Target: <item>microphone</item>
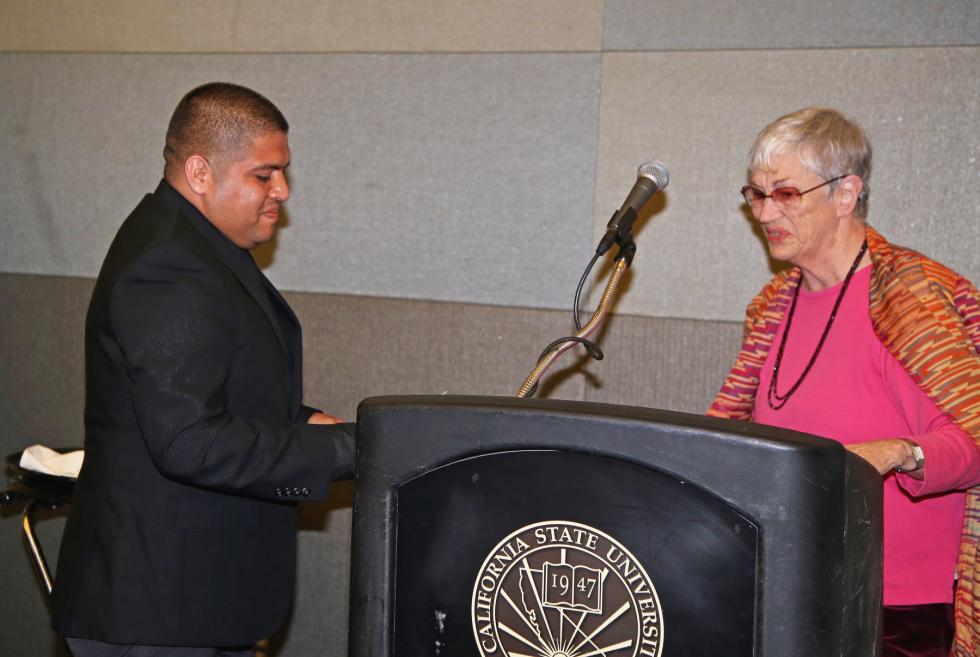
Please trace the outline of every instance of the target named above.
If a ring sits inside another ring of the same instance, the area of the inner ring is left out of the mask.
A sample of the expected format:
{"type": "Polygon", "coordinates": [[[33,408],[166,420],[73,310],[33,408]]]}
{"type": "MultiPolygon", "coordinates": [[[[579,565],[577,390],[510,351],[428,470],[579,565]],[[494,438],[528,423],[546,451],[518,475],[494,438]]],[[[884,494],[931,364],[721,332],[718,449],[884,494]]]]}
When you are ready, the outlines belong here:
{"type": "Polygon", "coordinates": [[[637,172],[637,180],[623,205],[612,217],[607,225],[607,230],[596,250],[597,255],[602,255],[616,243],[622,243],[631,238],[632,230],[632,225],[638,213],[654,194],[666,187],[669,182],[669,174],[665,165],[661,161],[652,160],[641,165],[637,172]]]}

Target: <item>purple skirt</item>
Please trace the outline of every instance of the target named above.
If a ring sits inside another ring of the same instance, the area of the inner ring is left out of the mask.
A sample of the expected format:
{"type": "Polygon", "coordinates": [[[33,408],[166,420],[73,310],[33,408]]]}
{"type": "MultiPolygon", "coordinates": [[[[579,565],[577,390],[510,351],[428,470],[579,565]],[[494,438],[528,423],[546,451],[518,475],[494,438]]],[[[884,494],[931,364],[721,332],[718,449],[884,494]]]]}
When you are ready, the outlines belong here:
{"type": "Polygon", "coordinates": [[[906,606],[885,606],[883,616],[883,646],[882,657],[948,657],[952,646],[954,615],[954,605],[944,603],[906,606]]]}

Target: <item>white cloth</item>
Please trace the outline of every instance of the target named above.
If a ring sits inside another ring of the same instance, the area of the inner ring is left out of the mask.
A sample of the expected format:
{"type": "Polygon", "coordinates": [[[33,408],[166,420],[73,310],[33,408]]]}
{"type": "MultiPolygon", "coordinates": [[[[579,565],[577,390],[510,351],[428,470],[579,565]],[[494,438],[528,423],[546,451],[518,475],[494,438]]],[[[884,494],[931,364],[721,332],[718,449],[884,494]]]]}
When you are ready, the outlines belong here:
{"type": "Polygon", "coordinates": [[[77,478],[82,465],[84,454],[84,450],[77,450],[63,454],[39,444],[28,447],[23,450],[20,461],[20,467],[28,470],[60,477],[77,478]]]}

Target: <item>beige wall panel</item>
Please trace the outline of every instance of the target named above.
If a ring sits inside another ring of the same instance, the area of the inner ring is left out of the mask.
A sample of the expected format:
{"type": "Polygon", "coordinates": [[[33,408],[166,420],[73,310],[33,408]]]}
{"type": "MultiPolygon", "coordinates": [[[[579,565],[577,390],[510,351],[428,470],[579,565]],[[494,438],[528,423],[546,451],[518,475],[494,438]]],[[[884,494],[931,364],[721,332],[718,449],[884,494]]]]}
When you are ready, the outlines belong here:
{"type": "MultiPolygon", "coordinates": [[[[85,279],[0,274],[0,407],[0,456],[6,456],[35,443],[64,447],[81,445],[83,440],[82,419],[84,398],[82,337],[84,330],[84,316],[93,281],[85,279]]],[[[0,653],[7,655],[35,655],[51,657],[68,653],[55,652],[58,640],[52,631],[44,593],[36,576],[22,537],[18,507],[4,507],[0,522],[0,573],[4,594],[0,599],[0,653]]],[[[55,567],[64,520],[64,509],[42,512],[35,518],[38,540],[51,568],[55,567]]],[[[5,477],[0,491],[7,489],[5,477]]]]}
{"type": "Polygon", "coordinates": [[[600,345],[606,358],[600,362],[591,361],[588,365],[584,400],[648,407],[699,414],[706,411],[735,359],[742,339],[742,323],[616,315],[609,319],[600,338],[600,345]]]}
{"type": "Polygon", "coordinates": [[[422,0],[398,3],[392,0],[298,0],[272,4],[255,0],[217,0],[209,2],[146,0],[135,2],[124,0],[10,0],[4,3],[4,19],[0,27],[0,51],[150,52],[499,52],[598,51],[601,45],[602,0],[467,0],[422,0]]]}
{"type": "Polygon", "coordinates": [[[771,274],[766,248],[737,192],[746,180],[746,153],[757,132],[776,117],[808,105],[836,106],[865,126],[875,149],[869,221],[894,242],[916,248],[977,281],[980,277],[980,140],[975,121],[980,114],[980,48],[907,49],[622,53],[604,55],[594,236],[596,240],[634,182],[636,166],[649,159],[662,159],[671,171],[671,183],[638,225],[633,281],[618,308],[621,313],[707,319],[740,320],[746,304],[771,274]]]}
{"type": "MultiPolygon", "coordinates": [[[[302,293],[291,293],[286,296],[303,324],[306,392],[309,403],[326,405],[326,409],[353,421],[358,401],[370,396],[402,394],[514,395],[534,365],[540,352],[549,342],[572,332],[571,313],[477,305],[302,293]]],[[[542,385],[542,392],[551,398],[582,399],[584,380],[580,373],[562,370],[575,360],[571,355],[558,363],[542,385]]]]}
{"type": "Polygon", "coordinates": [[[300,505],[299,512],[298,561],[298,573],[293,607],[287,624],[270,641],[270,654],[276,657],[342,657],[347,654],[349,609],[351,530],[354,486],[352,481],[334,483],[327,502],[300,505]]]}
{"type": "MultiPolygon", "coordinates": [[[[543,346],[571,330],[568,312],[290,292],[285,294],[304,325],[306,399],[354,420],[358,401],[370,395],[433,393],[514,395],[543,346]]],[[[0,454],[13,453],[36,441],[64,447],[81,444],[84,400],[83,361],[84,314],[93,285],[92,279],[0,273],[0,357],[5,365],[0,376],[0,454]]],[[[711,398],[736,350],[740,328],[736,323],[614,316],[597,338],[607,359],[586,364],[575,352],[567,355],[547,373],[541,389],[544,396],[701,412],[711,398]]],[[[311,657],[346,654],[350,531],[352,488],[348,482],[335,485],[328,503],[301,505],[297,600],[287,628],[273,640],[283,657],[311,657]]],[[[0,630],[6,655],[38,655],[39,646],[56,645],[41,595],[21,543],[16,515],[6,513],[0,526],[0,570],[7,592],[0,600],[0,630]]],[[[64,519],[57,514],[41,523],[41,540],[51,564],[55,563],[64,519]]]]}
{"type": "MultiPolygon", "coordinates": [[[[364,397],[391,394],[465,394],[513,396],[532,366],[539,352],[550,340],[565,334],[572,319],[565,313],[474,305],[291,292],[285,295],[303,324],[306,400],[354,421],[358,404],[364,397]]],[[[343,497],[347,489],[335,485],[330,505],[307,505],[300,520],[308,530],[300,533],[300,568],[295,605],[287,632],[278,638],[288,655],[344,655],[347,641],[350,506],[343,497]]],[[[582,399],[584,378],[580,372],[563,372],[559,363],[554,381],[549,379],[544,385],[551,398],[582,399]]]]}
{"type": "Polygon", "coordinates": [[[83,439],[84,377],[84,356],[83,343],[85,314],[94,281],[90,279],[0,274],[0,360],[3,364],[0,380],[0,436],[21,442],[4,444],[3,455],[36,442],[56,447],[80,445],[83,439]]]}

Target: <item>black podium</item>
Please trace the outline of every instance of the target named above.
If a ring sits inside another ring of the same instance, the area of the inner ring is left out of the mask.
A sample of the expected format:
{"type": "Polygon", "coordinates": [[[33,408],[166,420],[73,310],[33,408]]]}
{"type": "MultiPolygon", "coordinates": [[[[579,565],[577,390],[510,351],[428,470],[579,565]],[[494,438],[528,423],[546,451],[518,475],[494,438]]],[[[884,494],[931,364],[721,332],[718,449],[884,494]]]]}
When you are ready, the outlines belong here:
{"type": "Polygon", "coordinates": [[[350,657],[709,657],[869,657],[877,654],[881,600],[881,479],[871,467],[833,441],[759,425],[635,407],[513,398],[507,397],[373,397],[359,405],[356,495],[354,500],[350,657]]]}

